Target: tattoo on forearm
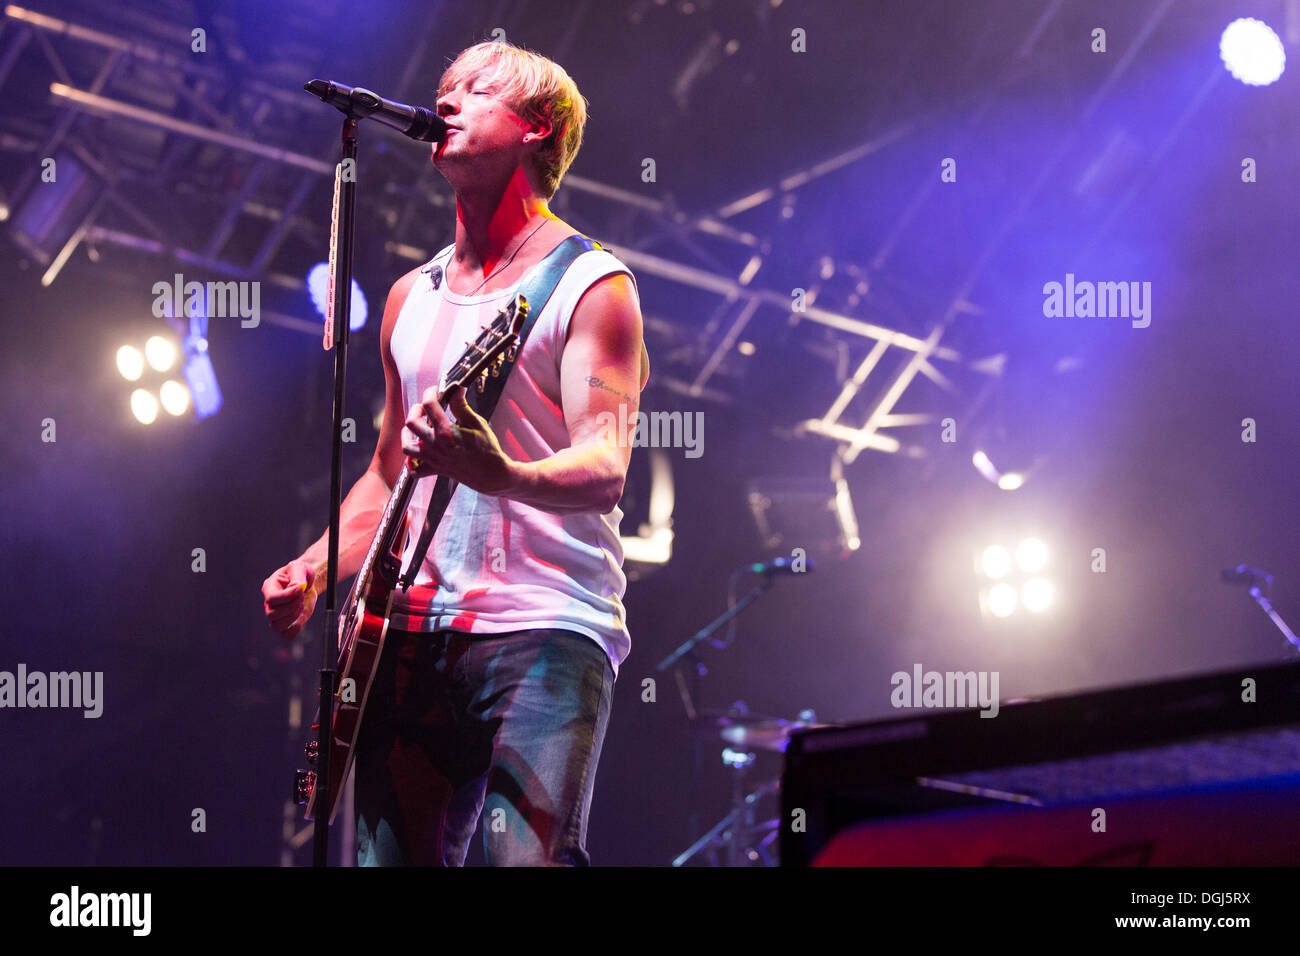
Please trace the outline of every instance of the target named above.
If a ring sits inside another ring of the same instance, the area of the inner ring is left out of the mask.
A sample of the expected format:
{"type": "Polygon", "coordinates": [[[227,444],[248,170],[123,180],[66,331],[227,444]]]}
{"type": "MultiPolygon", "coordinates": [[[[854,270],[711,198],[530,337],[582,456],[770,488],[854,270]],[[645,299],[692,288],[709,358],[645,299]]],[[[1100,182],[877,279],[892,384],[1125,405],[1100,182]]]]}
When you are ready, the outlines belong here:
{"type": "Polygon", "coordinates": [[[585,380],[590,387],[606,391],[623,399],[630,404],[635,402],[634,398],[613,388],[597,377],[589,376],[585,380]]]}

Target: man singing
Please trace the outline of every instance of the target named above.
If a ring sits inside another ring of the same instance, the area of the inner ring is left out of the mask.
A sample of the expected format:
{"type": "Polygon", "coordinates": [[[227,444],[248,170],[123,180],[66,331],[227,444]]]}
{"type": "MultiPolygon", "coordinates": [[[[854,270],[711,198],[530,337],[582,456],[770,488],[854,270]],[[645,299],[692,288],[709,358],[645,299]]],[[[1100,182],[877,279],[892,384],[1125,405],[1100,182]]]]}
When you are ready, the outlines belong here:
{"type": "MultiPolygon", "coordinates": [[[[632,442],[604,425],[611,420],[633,421],[648,373],[636,285],[628,267],[602,248],[582,252],[567,269],[526,339],[488,425],[457,391],[446,414],[435,398],[445,372],[513,294],[528,271],[576,230],[547,209],[582,140],[587,104],[564,69],[541,56],[506,43],[480,43],[459,54],[440,80],[436,109],[450,127],[431,159],[457,195],[455,243],[393,284],[379,336],[387,389],[385,414],[373,460],[341,504],[339,580],[357,572],[406,457],[419,462],[417,476],[445,475],[459,483],[411,588],[396,593],[390,625],[356,749],[358,865],[461,865],[481,814],[487,862],[497,865],[585,865],[588,814],[617,671],[631,647],[621,598],[625,590],[619,508],[632,442]]],[[[326,535],[272,575],[261,588],[270,625],[291,639],[302,629],[326,583],[326,535]]],[[[436,478],[421,481],[411,504],[413,533],[402,563],[408,565],[436,478]]]]}

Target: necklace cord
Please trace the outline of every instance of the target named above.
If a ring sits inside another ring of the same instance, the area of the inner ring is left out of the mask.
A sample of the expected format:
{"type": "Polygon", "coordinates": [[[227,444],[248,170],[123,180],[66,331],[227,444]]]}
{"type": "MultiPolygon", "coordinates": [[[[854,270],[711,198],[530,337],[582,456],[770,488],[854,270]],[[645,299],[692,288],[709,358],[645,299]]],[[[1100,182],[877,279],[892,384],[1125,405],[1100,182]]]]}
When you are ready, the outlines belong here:
{"type": "Polygon", "coordinates": [[[503,270],[508,266],[523,247],[546,223],[550,217],[543,217],[543,222],[531,232],[503,264],[491,272],[470,292],[466,294],[466,297],[471,297],[489,281],[491,277],[497,274],[503,270]]]}

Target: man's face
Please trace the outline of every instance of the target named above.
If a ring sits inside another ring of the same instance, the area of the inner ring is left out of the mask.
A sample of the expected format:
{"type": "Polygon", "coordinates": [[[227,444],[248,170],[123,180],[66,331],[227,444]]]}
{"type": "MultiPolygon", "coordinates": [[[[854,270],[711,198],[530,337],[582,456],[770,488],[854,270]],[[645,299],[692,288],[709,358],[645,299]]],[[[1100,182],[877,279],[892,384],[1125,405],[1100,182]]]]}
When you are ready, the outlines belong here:
{"type": "Polygon", "coordinates": [[[530,125],[500,97],[499,86],[489,82],[487,70],[467,76],[437,99],[437,113],[449,126],[446,139],[440,144],[434,144],[431,159],[440,168],[452,168],[473,157],[484,158],[497,154],[516,163],[522,152],[522,135],[530,125]]]}

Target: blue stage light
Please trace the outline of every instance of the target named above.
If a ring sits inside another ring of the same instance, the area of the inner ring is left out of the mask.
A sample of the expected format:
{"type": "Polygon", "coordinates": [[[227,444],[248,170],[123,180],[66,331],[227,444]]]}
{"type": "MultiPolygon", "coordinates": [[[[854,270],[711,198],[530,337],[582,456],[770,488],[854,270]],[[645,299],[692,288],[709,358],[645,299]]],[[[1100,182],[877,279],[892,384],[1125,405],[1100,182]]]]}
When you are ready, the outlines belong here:
{"type": "MultiPolygon", "coordinates": [[[[307,276],[307,288],[313,304],[319,315],[324,319],[329,298],[329,285],[328,264],[322,262],[312,267],[307,276]]],[[[366,299],[357,281],[353,278],[351,291],[350,318],[350,331],[354,332],[364,327],[368,317],[368,308],[366,299]]]]}

